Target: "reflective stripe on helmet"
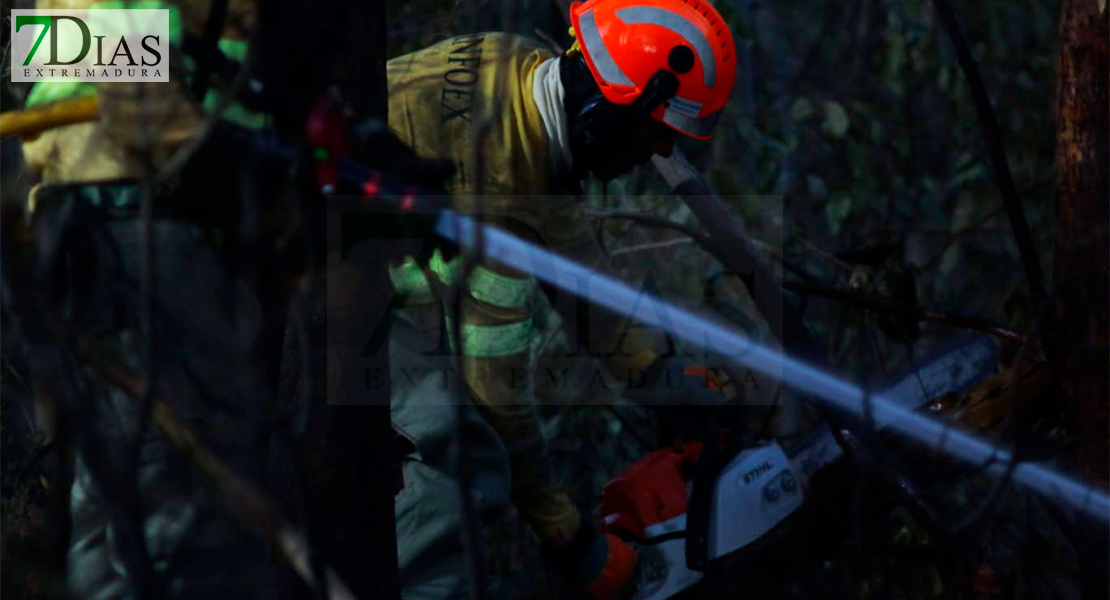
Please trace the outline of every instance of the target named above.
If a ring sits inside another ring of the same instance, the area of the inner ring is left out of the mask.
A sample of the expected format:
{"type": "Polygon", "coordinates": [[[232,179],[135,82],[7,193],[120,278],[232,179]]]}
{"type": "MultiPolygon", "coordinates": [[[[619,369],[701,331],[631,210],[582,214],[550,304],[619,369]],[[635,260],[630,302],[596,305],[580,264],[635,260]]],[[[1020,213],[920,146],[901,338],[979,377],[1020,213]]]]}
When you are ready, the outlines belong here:
{"type": "Polygon", "coordinates": [[[663,115],[663,121],[685,133],[692,135],[705,137],[711,135],[723,111],[719,111],[700,117],[692,117],[677,110],[673,106],[668,105],[663,115]]]}
{"type": "Polygon", "coordinates": [[[588,10],[579,17],[580,38],[601,77],[609,84],[631,86],[635,85],[624,73],[616,63],[604,43],[600,35],[593,10],[588,10]]]}
{"type": "Polygon", "coordinates": [[[660,26],[668,29],[683,37],[693,48],[697,54],[703,67],[703,76],[706,87],[713,88],[716,80],[716,71],[714,54],[708,40],[700,30],[686,18],[676,13],[662,8],[647,6],[633,6],[617,10],[616,14],[624,22],[630,24],[651,24],[660,26]]]}

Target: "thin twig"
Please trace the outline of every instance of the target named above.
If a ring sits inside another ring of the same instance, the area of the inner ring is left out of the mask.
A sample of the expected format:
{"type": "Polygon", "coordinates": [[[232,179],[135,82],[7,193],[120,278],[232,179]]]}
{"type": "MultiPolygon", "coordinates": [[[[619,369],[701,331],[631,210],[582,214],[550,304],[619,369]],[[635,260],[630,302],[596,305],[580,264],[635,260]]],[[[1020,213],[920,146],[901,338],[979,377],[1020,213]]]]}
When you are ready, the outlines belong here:
{"type": "Polygon", "coordinates": [[[15,485],[20,485],[23,481],[38,465],[44,458],[57,449],[59,445],[58,440],[54,439],[43,445],[37,447],[25,465],[22,467],[14,478],[15,485]]]}
{"type": "Polygon", "coordinates": [[[1019,200],[1001,139],[1001,134],[993,108],[967,41],[960,28],[954,9],[948,0],[932,0],[938,15],[955,48],[958,60],[973,97],[976,109],[987,143],[995,176],[1010,223],[1014,231],[1015,239],[1028,280],[1034,306],[1040,306],[1048,298],[1041,265],[1037,256],[1030,229],[1019,200]]]}
{"type": "MultiPolygon", "coordinates": [[[[25,355],[34,357],[33,376],[35,395],[54,407],[65,423],[73,425],[73,438],[94,485],[99,491],[117,537],[115,545],[120,563],[129,571],[129,591],[141,599],[161,596],[159,589],[160,582],[153,569],[140,522],[142,511],[134,479],[122,476],[103,438],[95,432],[96,407],[83,391],[88,388],[81,368],[65,340],[62,325],[53,316],[52,312],[40,310],[44,303],[32,275],[23,268],[12,268],[13,256],[20,256],[20,251],[11,240],[17,236],[5,235],[0,241],[6,248],[0,255],[0,302],[9,311],[10,327],[15,338],[23,342],[25,355]]],[[[59,228],[64,230],[67,225],[63,222],[59,228]]]]}
{"type": "MultiPolygon", "coordinates": [[[[475,231],[475,244],[472,252],[464,250],[458,258],[460,265],[455,283],[451,290],[451,310],[453,317],[449,334],[455,341],[456,346],[453,355],[457,384],[453,392],[455,403],[454,417],[455,421],[452,433],[451,471],[457,478],[461,519],[460,536],[466,562],[469,596],[474,600],[485,598],[484,558],[481,554],[480,532],[477,514],[474,507],[470,487],[473,473],[467,455],[469,438],[466,425],[471,401],[467,392],[470,388],[466,379],[466,370],[464,314],[464,298],[471,273],[484,259],[484,222],[479,219],[475,231]]],[[[495,70],[494,91],[483,111],[471,126],[470,154],[474,172],[474,184],[468,195],[472,209],[477,214],[483,214],[486,156],[483,142],[493,127],[495,115],[500,115],[505,88],[508,57],[507,46],[515,42],[507,36],[499,42],[499,62],[495,70]]],[[[505,7],[511,22],[516,14],[511,5],[505,7]]]]}
{"type": "Polygon", "coordinates": [[[157,183],[163,183],[172,179],[189,160],[204,144],[215,131],[227,109],[235,102],[235,98],[245,87],[250,78],[254,63],[257,59],[258,49],[259,28],[255,27],[249,43],[247,57],[240,67],[226,92],[221,96],[213,110],[208,114],[199,132],[180,148],[163,164],[158,174],[154,179],[157,183]]]}
{"type": "Polygon", "coordinates": [[[684,233],[704,248],[711,248],[714,244],[706,233],[695,227],[663,218],[638,212],[624,211],[610,211],[586,210],[585,213],[587,217],[603,220],[611,219],[626,220],[653,227],[671,229],[684,233]]]}
{"type": "MultiPolygon", "coordinates": [[[[952,313],[948,313],[913,305],[899,303],[866,295],[812,283],[799,283],[784,281],[783,286],[786,290],[800,294],[817,296],[865,306],[872,310],[915,317],[922,321],[936,322],[956,327],[984,332],[994,336],[1014,341],[1021,341],[1025,338],[1019,333],[986,319],[952,313]]],[[[588,210],[587,216],[602,219],[625,219],[656,227],[672,229],[687,234],[705,250],[710,240],[706,234],[691,226],[654,216],[633,212],[588,210]]],[[[639,249],[647,249],[645,245],[624,249],[624,253],[639,249]]],[[[611,255],[621,254],[622,250],[616,250],[611,255]]],[[[674,240],[668,240],[665,245],[673,244],[674,240]]]]}
{"type": "MultiPolygon", "coordinates": [[[[611,211],[588,209],[584,212],[587,217],[599,220],[625,220],[652,227],[674,230],[686,234],[705,251],[713,254],[711,248],[712,240],[707,234],[696,227],[641,212],[619,211],[611,211]]],[[[788,260],[779,251],[764,243],[754,239],[749,241],[755,247],[783,264],[785,268],[808,280],[815,279],[804,268],[788,260]]],[[[635,246],[613,251],[609,256],[613,256],[634,251],[635,246]]],[[[669,242],[680,243],[676,240],[666,240],[669,242]]],[[[649,249],[649,245],[645,244],[644,249],[649,249]]]]}
{"type": "Polygon", "coordinates": [[[875,355],[878,360],[879,365],[884,376],[889,376],[889,371],[885,354],[881,350],[878,338],[873,321],[870,309],[865,310],[864,318],[865,320],[864,325],[875,355]]]}
{"type": "MultiPolygon", "coordinates": [[[[1015,469],[1024,452],[1021,443],[1022,439],[1017,438],[1010,459],[1002,476],[996,481],[984,500],[963,519],[950,529],[950,535],[957,536],[968,531],[983,519],[1011,481],[1015,469]]],[[[1025,338],[1019,349],[1014,369],[1019,369],[1030,361],[1034,346],[1031,342],[1034,333],[1042,326],[1041,322],[1051,308],[1045,306],[1029,328],[1029,334],[1025,338]]],[[[1018,390],[1021,385],[1016,380],[1008,391],[1008,401],[1007,411],[1001,428],[1000,437],[1005,436],[1013,427],[1017,420],[1018,406],[1018,390]]],[[[983,465],[984,469],[994,460],[993,455],[989,462],[983,465]]]]}
{"type": "Polygon", "coordinates": [[[808,252],[833,266],[835,268],[849,274],[855,272],[855,267],[851,264],[839,258],[829,251],[819,246],[800,236],[795,236],[795,240],[808,252]]]}
{"type": "Polygon", "coordinates": [[[996,217],[998,210],[993,210],[965,226],[949,232],[949,236],[941,250],[934,254],[933,257],[913,269],[918,272],[923,272],[930,269],[940,261],[950,248],[960,241],[965,234],[974,232],[985,223],[996,217]]]}
{"type": "Polygon", "coordinates": [[[905,231],[912,231],[923,234],[953,236],[963,236],[984,233],[1005,233],[1012,230],[1008,225],[991,225],[969,226],[953,230],[949,227],[941,225],[917,224],[897,227],[890,227],[875,229],[863,235],[890,234],[905,231]]]}
{"type": "Polygon", "coordinates": [[[610,253],[612,257],[623,255],[684,245],[693,244],[694,240],[688,237],[678,237],[660,241],[636,245],[618,249],[610,253]]]}
{"type": "MultiPolygon", "coordinates": [[[[238,476],[214,454],[206,448],[167,402],[151,394],[147,396],[151,406],[151,419],[166,435],[178,450],[192,461],[218,488],[234,513],[243,523],[258,531],[310,586],[316,587],[316,582],[311,563],[311,555],[305,538],[300,531],[284,520],[280,513],[264,495],[248,481],[238,476]]],[[[88,347],[79,347],[78,355],[109,382],[135,399],[143,398],[148,385],[121,365],[103,357],[102,353],[88,347]]],[[[355,600],[354,596],[334,571],[327,569],[329,596],[330,600],[355,600]]]]}
{"type": "Polygon", "coordinates": [[[1020,333],[983,318],[942,312],[915,305],[905,304],[854,292],[843,290],[828,286],[790,282],[784,283],[784,288],[795,293],[817,296],[865,307],[871,310],[913,317],[921,321],[935,322],[956,327],[978,331],[997,337],[1013,341],[1022,341],[1026,338],[1020,333]]]}

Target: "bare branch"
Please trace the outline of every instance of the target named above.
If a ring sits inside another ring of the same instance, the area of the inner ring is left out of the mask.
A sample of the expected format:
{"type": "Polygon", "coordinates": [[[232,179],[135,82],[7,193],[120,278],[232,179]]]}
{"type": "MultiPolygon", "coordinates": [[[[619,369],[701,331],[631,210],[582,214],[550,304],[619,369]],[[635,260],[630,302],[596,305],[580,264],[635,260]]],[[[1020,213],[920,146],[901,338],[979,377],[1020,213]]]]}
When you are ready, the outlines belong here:
{"type": "Polygon", "coordinates": [[[1014,231],[1015,239],[1028,280],[1034,305],[1039,306],[1048,300],[1042,267],[1037,256],[1029,226],[1024,214],[1009,167],[995,113],[967,41],[960,28],[956,14],[949,0],[932,0],[938,15],[955,48],[959,63],[969,86],[988,147],[995,176],[1009,220],[1014,231]]]}
{"type": "Polygon", "coordinates": [[[692,238],[684,237],[678,237],[661,241],[642,244],[618,249],[610,253],[610,256],[617,256],[659,249],[691,244],[695,242],[692,238]]]}
{"type": "Polygon", "coordinates": [[[860,306],[876,311],[909,316],[924,321],[936,322],[955,327],[979,331],[1004,339],[1020,342],[1024,340],[1024,335],[986,319],[952,313],[946,313],[914,305],[904,304],[853,292],[822,285],[785,282],[785,289],[793,292],[826,298],[860,306]]]}
{"type": "MultiPolygon", "coordinates": [[[[317,583],[311,564],[311,554],[304,535],[281,517],[280,513],[262,493],[250,483],[237,475],[201,443],[169,404],[160,398],[149,394],[150,418],[166,435],[174,445],[204,473],[220,491],[237,518],[260,533],[308,584],[315,587],[317,583]]],[[[108,381],[138,401],[144,394],[147,385],[121,365],[105,357],[85,343],[79,346],[78,354],[108,381]]],[[[328,600],[355,600],[354,596],[333,570],[326,569],[328,600]]]]}

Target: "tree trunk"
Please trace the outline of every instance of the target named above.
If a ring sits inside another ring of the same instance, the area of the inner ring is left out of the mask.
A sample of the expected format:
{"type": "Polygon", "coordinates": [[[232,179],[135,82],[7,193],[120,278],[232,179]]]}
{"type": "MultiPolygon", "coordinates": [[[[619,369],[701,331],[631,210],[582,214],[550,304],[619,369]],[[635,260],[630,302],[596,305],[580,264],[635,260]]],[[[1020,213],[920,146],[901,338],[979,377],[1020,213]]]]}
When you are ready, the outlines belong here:
{"type": "MultiPolygon", "coordinates": [[[[312,390],[301,381],[299,388],[311,405],[303,447],[307,515],[316,547],[324,563],[333,566],[358,598],[400,599],[393,498],[399,473],[393,454],[393,431],[390,419],[388,350],[362,358],[362,347],[386,311],[391,295],[384,240],[371,240],[360,244],[348,261],[339,260],[338,220],[342,216],[329,211],[325,221],[315,222],[318,257],[326,259],[317,271],[316,303],[309,321],[309,356],[297,356],[297,361],[310,361],[312,390]],[[364,372],[377,373],[379,386],[363,386],[364,372]]],[[[336,50],[330,59],[315,56],[317,69],[330,60],[334,70],[332,83],[339,93],[351,124],[367,119],[388,120],[386,73],[386,13],[384,0],[349,2],[330,0],[317,7],[331,15],[321,35],[332,35],[336,50]]],[[[396,173],[395,165],[360,153],[352,157],[374,168],[396,173]]],[[[295,379],[301,366],[296,362],[286,368],[298,369],[285,377],[295,379]]]]}
{"type": "MultiPolygon", "coordinates": [[[[1099,7],[1100,0],[1065,0],[1062,4],[1056,107],[1057,125],[1057,224],[1054,274],[1057,316],[1068,341],[1065,345],[1068,388],[1074,400],[1073,424],[1082,428],[1093,423],[1107,424],[1107,351],[1110,338],[1110,282],[1108,230],[1110,187],[1108,183],[1110,156],[1110,98],[1108,92],[1109,67],[1107,10],[1099,7]]],[[[1105,483],[1110,472],[1110,451],[1104,438],[1083,448],[1080,468],[1089,476],[1105,483]]]]}
{"type": "MultiPolygon", "coordinates": [[[[1108,93],[1110,62],[1106,0],[1064,0],[1061,4],[1056,95],[1057,145],[1057,223],[1054,274],[1054,311],[1060,337],[1055,345],[1062,351],[1060,363],[1063,395],[1071,432],[1082,440],[1069,458],[1080,473],[1106,487],[1110,468],[1110,390],[1107,367],[1110,360],[1110,269],[1110,226],[1110,97],[1108,93]]],[[[1077,528],[1085,539],[1080,543],[1079,560],[1085,597],[1107,598],[1107,532],[1103,527],[1083,526],[1077,528]]]]}

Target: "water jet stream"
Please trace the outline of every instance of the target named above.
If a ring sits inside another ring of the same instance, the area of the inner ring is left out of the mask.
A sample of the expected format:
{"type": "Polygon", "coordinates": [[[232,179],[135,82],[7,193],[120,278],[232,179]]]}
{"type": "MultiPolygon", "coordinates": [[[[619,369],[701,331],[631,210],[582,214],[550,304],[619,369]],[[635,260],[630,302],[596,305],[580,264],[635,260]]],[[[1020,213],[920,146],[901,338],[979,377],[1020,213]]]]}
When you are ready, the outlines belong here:
{"type": "MultiPolygon", "coordinates": [[[[726,325],[644,293],[619,281],[517,238],[493,226],[479,225],[470,217],[446,210],[441,215],[436,227],[437,233],[471,252],[478,252],[596,304],[700,347],[708,349],[738,364],[781,380],[787,385],[807,393],[831,408],[861,417],[869,410],[874,425],[894,432],[935,451],[983,469],[995,477],[1003,476],[1013,456],[1009,451],[928,415],[906,408],[882,394],[869,395],[861,388],[835,375],[786,355],[778,349],[762,345],[726,325]]],[[[1091,485],[1061,473],[1042,463],[1024,461],[1015,464],[1011,479],[1050,500],[1063,503],[1104,523],[1110,523],[1110,496],[1091,485]]]]}

